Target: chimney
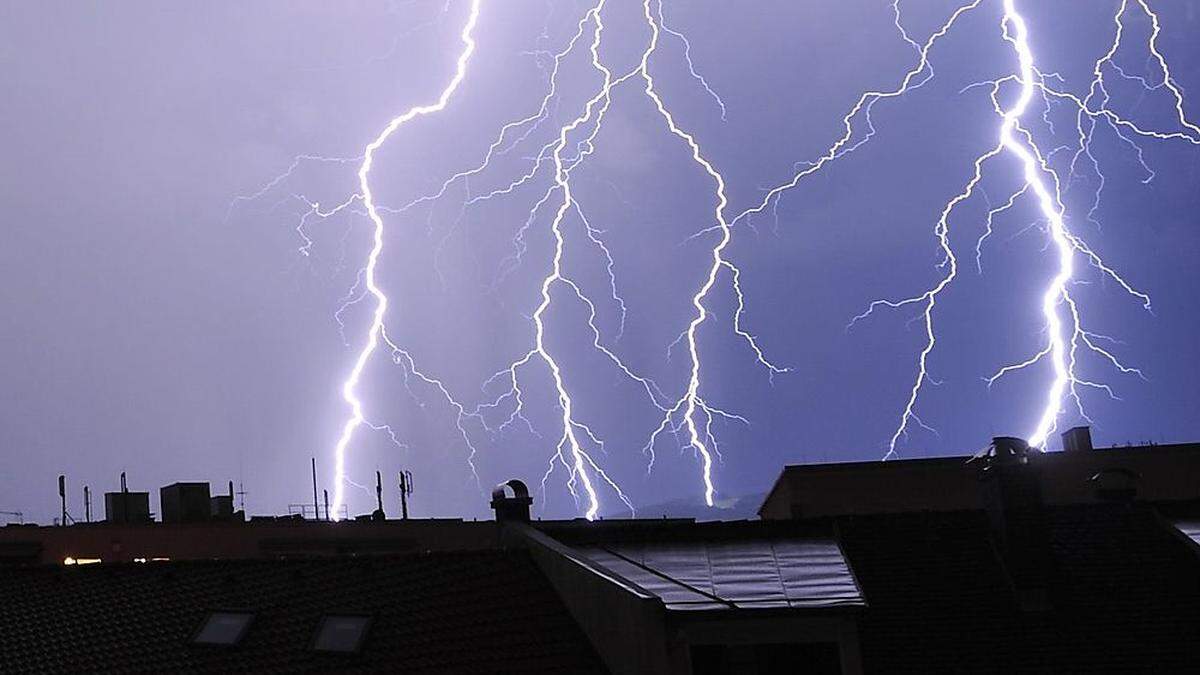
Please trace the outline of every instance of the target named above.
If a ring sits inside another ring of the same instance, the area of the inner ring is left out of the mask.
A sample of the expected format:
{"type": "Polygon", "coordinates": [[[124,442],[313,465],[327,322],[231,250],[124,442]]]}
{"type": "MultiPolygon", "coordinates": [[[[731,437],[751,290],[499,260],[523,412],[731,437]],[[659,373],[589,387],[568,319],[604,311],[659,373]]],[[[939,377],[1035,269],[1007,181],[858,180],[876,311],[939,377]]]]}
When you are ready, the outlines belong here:
{"type": "Polygon", "coordinates": [[[496,515],[496,521],[501,523],[510,521],[521,522],[530,522],[530,507],[533,501],[525,484],[516,478],[496,486],[492,493],[491,505],[496,515]]]}
{"type": "Polygon", "coordinates": [[[1069,429],[1061,435],[1064,450],[1068,452],[1087,452],[1093,450],[1092,440],[1090,434],[1090,428],[1087,426],[1080,426],[1069,429]]]}
{"type": "Polygon", "coordinates": [[[1050,608],[1048,593],[1053,560],[1048,526],[1036,463],[1028,445],[1023,439],[1012,437],[996,437],[981,458],[985,460],[981,475],[984,505],[991,526],[993,539],[1022,609],[1026,611],[1042,611],[1050,608]]]}

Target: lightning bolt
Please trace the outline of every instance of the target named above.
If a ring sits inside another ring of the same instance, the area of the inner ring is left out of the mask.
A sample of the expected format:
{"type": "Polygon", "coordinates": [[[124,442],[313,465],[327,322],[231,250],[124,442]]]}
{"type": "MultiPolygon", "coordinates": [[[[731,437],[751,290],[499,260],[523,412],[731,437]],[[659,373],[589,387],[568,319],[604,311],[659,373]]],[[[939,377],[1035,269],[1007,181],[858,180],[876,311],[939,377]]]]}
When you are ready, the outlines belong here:
{"type": "Polygon", "coordinates": [[[384,244],[384,223],[376,206],[369,179],[375,152],[403,125],[416,118],[443,110],[466,76],[468,63],[477,46],[473,33],[478,20],[481,0],[472,0],[467,20],[460,35],[464,48],[457,60],[455,73],[434,104],[414,107],[403,114],[393,118],[364,150],[362,162],[357,173],[361,200],[374,227],[373,245],[368,256],[363,278],[365,287],[376,303],[366,339],[342,388],[342,396],[352,412],[343,427],[335,448],[335,476],[333,508],[335,514],[341,512],[344,498],[345,472],[345,458],[355,432],[365,421],[362,403],[358,396],[357,388],[365,366],[377,348],[383,334],[385,317],[388,306],[388,297],[376,283],[376,269],[384,244]]]}
{"type": "MultiPolygon", "coordinates": [[[[1067,228],[1058,173],[1051,168],[1048,159],[1067,145],[1044,154],[1020,123],[1037,89],[1046,105],[1041,117],[1053,133],[1051,101],[1072,103],[1077,110],[1078,149],[1069,166],[1073,176],[1081,156],[1087,156],[1100,181],[1086,218],[1094,223],[1105,179],[1090,148],[1096,121],[1104,121],[1124,144],[1134,149],[1149,182],[1155,175],[1133,137],[1200,143],[1200,129],[1184,114],[1182,94],[1157,43],[1162,26],[1145,0],[1136,0],[1153,25],[1147,48],[1162,74],[1161,81],[1152,85],[1147,79],[1128,75],[1113,62],[1124,28],[1121,20],[1130,2],[1123,0],[1116,14],[1116,35],[1109,51],[1096,62],[1089,92],[1083,99],[1048,85],[1047,80],[1063,81],[1060,75],[1038,71],[1028,42],[1026,24],[1011,0],[1003,1],[1002,33],[1018,57],[1020,73],[992,81],[968,86],[990,85],[994,110],[1001,120],[1000,142],[974,160],[974,172],[962,190],[947,202],[933,230],[943,259],[938,266],[943,272],[936,284],[922,294],[896,300],[876,300],[850,321],[849,328],[881,308],[920,307],[926,342],[917,356],[917,375],[907,397],[898,424],[889,439],[885,459],[897,456],[898,442],[907,437],[910,423],[931,431],[915,411],[921,389],[930,382],[929,358],[937,343],[933,317],[939,296],[957,278],[959,262],[949,240],[950,217],[956,208],[979,190],[986,161],[1006,151],[1023,163],[1024,183],[1000,206],[987,210],[985,231],[976,242],[976,267],[982,272],[983,243],[993,234],[993,218],[1010,209],[1025,194],[1033,192],[1059,260],[1056,274],[1044,290],[1039,307],[1046,323],[1047,344],[1029,359],[1002,368],[986,380],[989,386],[1001,377],[1049,358],[1055,372],[1045,394],[1047,403],[1029,437],[1032,445],[1043,448],[1061,410],[1062,399],[1068,393],[1087,419],[1077,387],[1097,388],[1116,398],[1111,386],[1080,377],[1075,366],[1081,348],[1094,353],[1122,373],[1144,377],[1140,370],[1125,365],[1099,342],[1115,342],[1111,337],[1088,331],[1082,325],[1079,306],[1068,290],[1075,274],[1074,259],[1078,254],[1150,310],[1150,297],[1122,277],[1079,237],[1067,228]],[[1163,88],[1170,92],[1180,131],[1158,131],[1140,126],[1108,108],[1110,97],[1102,79],[1106,64],[1124,77],[1138,80],[1148,92],[1163,88]],[[1013,81],[1021,86],[1020,97],[1014,106],[1004,111],[997,98],[1001,84],[1013,81]],[[1066,307],[1066,318],[1059,314],[1060,305],[1066,307]]],[[[819,158],[797,164],[800,168],[790,180],[767,191],[760,203],[740,213],[731,223],[735,224],[769,210],[774,214],[783,195],[811,175],[862,147],[877,133],[870,114],[878,101],[902,97],[930,81],[934,75],[929,55],[936,42],[950,32],[960,17],[982,4],[979,0],[958,7],[923,44],[913,39],[903,25],[899,0],[892,2],[894,23],[902,40],[914,50],[918,60],[894,89],[864,92],[842,120],[844,132],[819,158]]]]}
{"type": "MultiPolygon", "coordinates": [[[[314,246],[306,231],[312,220],[329,218],[344,211],[367,216],[374,226],[375,247],[333,316],[344,336],[343,314],[352,306],[372,298],[376,304],[367,339],[342,390],[351,412],[335,451],[337,481],[344,482],[344,458],[356,428],[363,425],[387,431],[399,443],[389,427],[367,423],[356,389],[366,363],[382,341],[390,348],[393,361],[403,369],[406,387],[412,378],[436,389],[456,413],[458,431],[470,451],[468,461],[474,474],[475,449],[467,423],[471,422],[494,434],[519,421],[538,436],[523,413],[524,397],[518,373],[536,361],[549,370],[561,413],[561,433],[542,484],[558,464],[569,472],[567,487],[573,495],[586,501],[585,516],[595,518],[600,507],[598,484],[606,484],[631,511],[631,502],[594,456],[605,445],[591,426],[580,419],[562,366],[546,344],[547,316],[556,288],[565,288],[588,309],[593,348],[605,355],[624,376],[641,386],[651,404],[663,414],[663,425],[653,432],[645,448],[653,468],[654,448],[664,430],[677,435],[683,429],[701,461],[707,503],[713,501],[712,457],[720,452],[711,426],[716,418],[746,423],[745,418],[708,404],[700,395],[701,357],[696,333],[710,315],[704,303],[723,270],[728,272],[737,303],[733,318],[733,331],[751,347],[755,358],[772,376],[789,371],[768,361],[755,336],[744,327],[745,300],[740,281],[741,271],[721,254],[729,242],[724,179],[703,156],[694,138],[680,128],[655,89],[648,62],[659,46],[660,30],[680,40],[688,72],[726,114],[724,102],[697,70],[691,57],[691,44],[683,33],[665,26],[662,5],[646,0],[642,5],[643,16],[652,33],[637,67],[617,77],[599,59],[605,1],[601,0],[579,20],[574,35],[560,52],[536,52],[552,61],[548,72],[549,88],[535,113],[505,124],[479,164],[450,176],[435,190],[396,207],[379,204],[369,190],[368,176],[374,153],[398,127],[414,117],[441,109],[462,79],[474,42],[470,35],[479,8],[473,4],[470,23],[463,35],[464,49],[458,72],[436,105],[414,109],[391,122],[362,155],[358,192],[329,208],[300,194],[292,196],[306,207],[294,229],[303,243],[298,252],[307,257],[314,246]],[[463,209],[516,192],[551,166],[554,182],[534,205],[514,240],[513,254],[503,264],[498,282],[522,263],[525,247],[524,239],[544,205],[557,203],[550,229],[556,245],[549,274],[542,279],[539,304],[530,319],[535,332],[532,349],[484,382],[484,392],[498,381],[508,381],[508,388],[472,408],[461,402],[439,379],[419,368],[413,356],[388,336],[384,321],[388,301],[375,282],[375,269],[382,250],[382,214],[397,215],[444,197],[456,182],[465,182],[487,171],[495,158],[504,155],[532,136],[546,119],[557,92],[561,63],[581,39],[589,22],[592,26],[591,65],[604,79],[579,116],[561,127],[556,139],[540,146],[528,171],[503,185],[465,199],[463,209]],[[697,163],[715,180],[717,205],[713,215],[724,231],[712,250],[712,260],[706,279],[691,301],[697,314],[679,338],[688,344],[689,382],[683,395],[671,403],[656,382],[635,372],[605,343],[595,322],[596,306],[563,267],[567,216],[574,212],[583,224],[586,237],[603,256],[611,298],[622,316],[616,339],[624,330],[625,303],[618,290],[614,259],[599,228],[591,226],[571,188],[570,175],[594,150],[594,140],[602,126],[615,87],[639,77],[645,81],[645,92],[667,124],[670,132],[688,144],[697,163]],[[486,416],[509,405],[508,415],[496,426],[488,425],[486,416]],[[587,129],[582,138],[571,139],[578,131],[587,129]]],[[[253,194],[235,198],[235,202],[262,197],[290,177],[303,161],[349,161],[300,155],[286,171],[253,194]]],[[[335,510],[342,508],[341,491],[335,493],[335,510]]]]}
{"type": "Polygon", "coordinates": [[[740,270],[723,255],[732,237],[731,225],[725,214],[728,203],[725,178],[704,155],[694,136],[680,127],[656,90],[647,62],[657,46],[660,34],[660,26],[651,10],[650,0],[644,3],[644,16],[651,29],[650,47],[643,53],[640,69],[645,85],[645,91],[672,134],[684,142],[690,150],[692,159],[714,181],[716,202],[713,214],[719,233],[718,240],[711,250],[711,261],[704,281],[690,301],[696,313],[684,332],[690,362],[689,377],[685,393],[667,412],[648,444],[652,449],[656,438],[671,422],[672,416],[682,409],[682,420],[687,432],[687,445],[695,450],[700,457],[706,505],[714,505],[713,454],[709,447],[715,445],[711,430],[714,409],[707,406],[700,395],[702,366],[697,334],[700,327],[710,317],[705,301],[713,288],[722,269],[730,270],[738,305],[735,314],[735,332],[751,346],[758,360],[771,374],[787,372],[787,368],[778,367],[767,360],[754,337],[740,327],[745,304],[740,284],[740,270]]]}
{"type": "MultiPolygon", "coordinates": [[[[1044,448],[1068,396],[1075,402],[1081,416],[1089,420],[1079,393],[1080,386],[1097,389],[1116,399],[1110,385],[1081,377],[1077,368],[1081,348],[1096,354],[1120,372],[1145,378],[1141,370],[1127,366],[1100,343],[1114,339],[1084,329],[1079,304],[1069,291],[1076,278],[1075,257],[1081,256],[1150,311],[1150,297],[1131,284],[1067,227],[1062,182],[1048,159],[1066,146],[1060,146],[1045,154],[1022,121],[1036,93],[1040,93],[1047,106],[1041,117],[1053,135],[1054,129],[1049,117],[1050,100],[1065,100],[1076,105],[1078,146],[1069,166],[1073,176],[1080,156],[1087,155],[1100,180],[1086,219],[1094,223],[1105,178],[1090,148],[1096,119],[1104,120],[1122,141],[1136,150],[1138,159],[1152,180],[1154,174],[1129,134],[1166,140],[1177,139],[1196,142],[1188,132],[1161,132],[1142,128],[1107,108],[1110,98],[1103,81],[1105,63],[1115,68],[1112,59],[1120,45],[1127,2],[1122,2],[1116,15],[1116,36],[1108,52],[1096,62],[1088,94],[1082,99],[1048,85],[1047,80],[1063,81],[1060,75],[1038,71],[1029,43],[1027,22],[1016,9],[1014,0],[1004,0],[1001,24],[1003,38],[1011,45],[1018,62],[1018,73],[967,87],[962,91],[989,84],[993,110],[1001,120],[998,144],[974,160],[974,172],[964,189],[947,203],[934,229],[943,257],[940,267],[946,271],[937,284],[923,294],[899,300],[876,300],[850,323],[862,320],[879,307],[896,308],[914,304],[921,305],[926,341],[918,357],[918,371],[898,424],[889,442],[885,459],[896,456],[897,442],[907,435],[909,422],[927,428],[914,411],[923,384],[929,382],[928,359],[936,344],[933,316],[938,296],[953,282],[958,272],[957,259],[948,239],[949,218],[954,209],[973,195],[983,177],[983,163],[1005,151],[1016,158],[1022,167],[1022,183],[1001,206],[987,210],[985,232],[976,240],[976,267],[982,272],[982,245],[993,233],[993,217],[1012,208],[1019,198],[1030,192],[1034,196],[1057,260],[1056,272],[1043,290],[1038,306],[1043,317],[1046,342],[1041,349],[1025,360],[1002,367],[985,380],[989,387],[1002,377],[1049,359],[1053,377],[1044,393],[1045,405],[1027,439],[1032,447],[1044,448]],[[1005,110],[999,102],[1000,88],[1008,82],[1018,85],[1018,98],[1005,110]]],[[[1163,85],[1172,92],[1180,125],[1191,132],[1194,128],[1183,115],[1182,98],[1157,47],[1158,19],[1143,1],[1138,4],[1151,16],[1154,28],[1149,47],[1163,71],[1163,85]]]]}
{"type": "MultiPolygon", "coordinates": [[[[921,42],[904,25],[899,0],[890,3],[895,32],[916,58],[897,84],[863,92],[841,119],[841,132],[820,156],[797,163],[791,175],[742,211],[731,214],[726,179],[659,94],[650,61],[660,59],[660,41],[679,47],[687,73],[726,116],[726,104],[696,67],[687,35],[666,25],[662,0],[641,0],[641,14],[649,33],[636,66],[615,74],[600,56],[606,32],[606,0],[597,0],[581,15],[569,40],[555,52],[541,47],[549,32],[549,17],[532,55],[547,84],[539,104],[530,112],[503,125],[480,159],[446,178],[432,190],[397,205],[381,204],[372,192],[370,177],[376,151],[411,120],[443,110],[466,77],[481,0],[472,0],[454,75],[433,104],[415,107],[393,119],[356,158],[297,155],[286,170],[256,191],[235,197],[229,208],[261,198],[287,183],[306,162],[358,165],[356,192],[326,204],[297,192],[284,201],[294,207],[300,255],[313,254],[312,224],[345,214],[371,222],[374,245],[333,316],[345,340],[344,312],[360,303],[373,302],[372,320],[341,390],[350,412],[335,446],[335,513],[343,509],[346,458],[360,426],[387,433],[395,445],[403,444],[390,427],[367,420],[358,391],[365,367],[377,351],[386,351],[401,370],[408,393],[422,406],[419,387],[436,394],[452,413],[476,482],[476,437],[482,432],[495,438],[516,424],[542,439],[525,412],[530,376],[545,377],[556,401],[554,429],[541,489],[560,466],[567,474],[566,487],[587,519],[599,515],[602,494],[613,494],[632,512],[631,501],[604,465],[605,445],[601,429],[571,395],[581,384],[547,342],[554,303],[576,303],[586,311],[591,349],[606,359],[620,376],[637,386],[658,415],[642,449],[653,471],[657,445],[668,435],[696,457],[706,504],[713,506],[716,492],[714,469],[722,454],[713,426],[716,420],[749,424],[747,418],[706,401],[702,341],[715,319],[713,289],[727,286],[734,300],[729,317],[732,330],[770,381],[790,369],[776,364],[746,325],[745,270],[729,258],[728,248],[739,223],[752,228],[764,212],[778,220],[779,203],[799,183],[859,150],[878,133],[872,115],[877,104],[900,99],[933,80],[932,50],[960,21],[986,1],[972,0],[955,8],[934,32],[921,42]],[[636,82],[671,136],[688,149],[691,163],[712,182],[712,211],[703,227],[689,237],[706,241],[701,282],[689,296],[687,321],[667,350],[668,362],[676,346],[686,353],[683,390],[669,393],[623,361],[616,346],[624,332],[627,309],[604,227],[592,224],[572,177],[592,153],[618,86],[636,82]],[[553,249],[537,287],[528,343],[499,360],[503,366],[481,384],[477,395],[456,393],[387,333],[388,298],[377,282],[377,267],[384,248],[384,217],[395,218],[462,192],[458,216],[439,239],[432,263],[440,279],[442,248],[461,227],[467,210],[494,199],[512,198],[533,185],[539,187],[492,282],[491,291],[527,262],[528,238],[545,224],[553,249]],[[567,245],[577,239],[602,265],[608,286],[598,299],[620,317],[616,331],[606,336],[597,323],[598,306],[564,262],[567,245]],[[560,82],[566,59],[584,46],[598,84],[578,108],[563,114],[560,82]],[[521,168],[495,183],[487,184],[499,157],[521,168]]],[[[1114,18],[1116,37],[1096,63],[1086,94],[1072,94],[1060,74],[1039,71],[1029,43],[1029,27],[1012,0],[1002,2],[1000,29],[1017,62],[1016,72],[967,86],[961,91],[987,90],[999,124],[996,142],[975,158],[966,181],[943,206],[932,230],[940,257],[937,279],[923,292],[908,297],[875,300],[849,322],[849,329],[882,309],[915,308],[925,337],[916,359],[916,375],[887,444],[885,459],[897,456],[900,443],[917,427],[936,433],[917,413],[923,387],[935,383],[929,365],[938,341],[934,320],[939,301],[961,271],[949,232],[961,206],[980,193],[994,158],[1011,155],[1021,166],[1020,181],[996,207],[988,200],[983,232],[975,241],[975,267],[982,275],[984,250],[998,216],[1034,201],[1054,259],[1054,272],[1035,304],[1044,325],[1045,342],[1033,355],[984,377],[989,387],[1002,377],[1047,362],[1053,372],[1029,444],[1043,448],[1069,398],[1086,419],[1079,389],[1092,388],[1116,398],[1112,386],[1083,377],[1078,359],[1090,353],[1124,375],[1144,376],[1117,358],[1114,338],[1085,329],[1082,307],[1071,294],[1081,260],[1150,310],[1150,296],[1125,278],[1069,227],[1063,193],[1087,171],[1097,177],[1084,219],[1099,227],[1098,213],[1106,180],[1092,147],[1098,129],[1107,129],[1136,156],[1149,183],[1155,175],[1138,142],[1149,139],[1200,144],[1200,128],[1185,117],[1183,96],[1158,45],[1161,22],[1145,0],[1122,0],[1114,18]],[[1151,92],[1166,92],[1171,97],[1178,130],[1159,130],[1115,112],[1106,78],[1114,74],[1151,92]],[[1115,63],[1134,2],[1153,27],[1146,46],[1157,73],[1133,74],[1115,63]],[[1075,121],[1071,144],[1039,147],[1032,130],[1036,113],[1054,139],[1057,109],[1069,107],[1075,121]],[[1063,150],[1071,157],[1062,169],[1053,160],[1063,150]],[[1000,102],[1013,87],[1018,96],[1005,107],[1000,102]]]]}
{"type": "MultiPolygon", "coordinates": [[[[1184,115],[1182,94],[1173,81],[1166,61],[1156,46],[1161,27],[1157,16],[1143,0],[1137,2],[1151,20],[1153,29],[1148,46],[1163,72],[1163,85],[1172,93],[1178,122],[1187,131],[1166,133],[1143,129],[1106,108],[1111,98],[1104,84],[1103,66],[1109,65],[1120,46],[1124,28],[1122,20],[1129,2],[1122,0],[1115,17],[1116,33],[1109,50],[1095,63],[1088,95],[1082,99],[1049,88],[1046,76],[1037,71],[1028,38],[1028,26],[1012,0],[1004,0],[1003,38],[1011,44],[1019,62],[1019,73],[1013,77],[1019,85],[1019,96],[1013,107],[1002,113],[1001,140],[1004,147],[1022,162],[1025,186],[1033,191],[1058,257],[1058,271],[1044,290],[1040,302],[1048,339],[1043,349],[1029,359],[1000,369],[988,381],[989,385],[1003,375],[1032,365],[1047,357],[1051,360],[1053,376],[1045,395],[1046,403],[1027,439],[1032,447],[1044,448],[1049,436],[1054,432],[1067,394],[1074,400],[1081,416],[1088,419],[1078,392],[1079,385],[1099,389],[1116,398],[1111,386],[1079,377],[1077,370],[1077,357],[1080,345],[1103,358],[1120,372],[1145,377],[1139,369],[1126,366],[1097,342],[1113,338],[1087,331],[1082,324],[1079,304],[1070,294],[1069,284],[1075,276],[1075,257],[1080,255],[1139,301],[1148,312],[1151,308],[1150,297],[1128,282],[1067,227],[1059,174],[1052,168],[1028,131],[1019,122],[1036,90],[1057,98],[1065,98],[1076,104],[1079,150],[1072,161],[1071,171],[1081,153],[1088,154],[1101,180],[1087,218],[1093,222],[1104,180],[1090,148],[1095,118],[1105,119],[1120,139],[1135,148],[1138,159],[1149,175],[1143,182],[1152,181],[1154,174],[1145,163],[1140,149],[1123,131],[1164,140],[1179,138],[1195,144],[1200,141],[1187,132],[1200,132],[1184,115]],[[1099,109],[1092,106],[1098,92],[1100,96],[1099,109]],[[1085,116],[1092,123],[1084,130],[1085,116]],[[1065,318],[1059,310],[1065,307],[1065,318]]],[[[992,89],[992,102],[998,112],[998,82],[992,89]]]]}
{"type": "MultiPolygon", "coordinates": [[[[821,156],[813,160],[800,163],[805,167],[796,172],[790,180],[767,191],[760,203],[743,211],[731,221],[730,226],[776,206],[782,196],[806,178],[820,172],[829,164],[845,157],[868,143],[877,131],[870,116],[876,104],[884,100],[899,98],[925,85],[935,76],[929,56],[935,44],[951,30],[961,17],[979,6],[983,0],[976,0],[956,8],[941,26],[922,44],[913,40],[903,25],[898,0],[892,3],[894,23],[903,41],[912,47],[917,56],[917,63],[905,73],[898,85],[891,89],[869,91],[862,94],[842,119],[843,132],[821,156]],[[855,122],[860,119],[866,132],[860,132],[855,122]]],[[[950,213],[956,205],[970,196],[981,178],[981,162],[1001,151],[997,148],[976,160],[974,177],[964,190],[947,204],[934,230],[944,256],[942,266],[947,271],[937,285],[921,295],[896,301],[880,300],[873,302],[866,311],[852,319],[848,328],[871,315],[878,307],[896,308],[922,303],[927,342],[918,357],[918,376],[907,401],[898,426],[890,439],[885,459],[895,456],[895,447],[900,438],[906,434],[910,422],[929,429],[915,412],[915,406],[921,387],[929,380],[927,363],[936,341],[932,320],[932,313],[939,295],[953,280],[957,273],[957,260],[948,240],[948,220],[950,213]]]]}
{"type": "MultiPolygon", "coordinates": [[[[1058,256],[1058,271],[1043,292],[1041,304],[1049,338],[1048,355],[1053,364],[1054,378],[1046,393],[1047,404],[1034,431],[1027,438],[1031,447],[1043,447],[1055,424],[1066,388],[1073,380],[1074,357],[1068,355],[1068,346],[1064,331],[1064,322],[1057,309],[1061,303],[1069,305],[1074,325],[1078,326],[1078,310],[1068,291],[1067,285],[1074,275],[1074,246],[1064,220],[1064,211],[1057,176],[1053,174],[1030,134],[1020,127],[1020,121],[1034,95],[1034,58],[1028,43],[1028,31],[1024,18],[1016,12],[1014,0],[1004,0],[1003,30],[1005,39],[1011,43],[1018,57],[1020,93],[1018,99],[1010,109],[1001,113],[1003,120],[1000,131],[1001,145],[1022,162],[1025,185],[1032,189],[1043,217],[1048,221],[1050,234],[1058,256]],[[1042,178],[1051,172],[1054,182],[1053,193],[1042,178]]],[[[998,100],[993,93],[993,103],[998,100]]]]}

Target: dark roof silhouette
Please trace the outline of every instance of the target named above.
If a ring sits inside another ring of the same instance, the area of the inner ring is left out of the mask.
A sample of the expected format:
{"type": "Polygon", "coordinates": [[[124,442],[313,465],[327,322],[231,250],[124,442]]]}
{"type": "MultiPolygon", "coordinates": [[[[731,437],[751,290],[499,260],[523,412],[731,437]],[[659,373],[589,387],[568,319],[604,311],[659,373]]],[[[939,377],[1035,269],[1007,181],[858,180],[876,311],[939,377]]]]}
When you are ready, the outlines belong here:
{"type": "Polygon", "coordinates": [[[1151,507],[1141,503],[1048,507],[1046,514],[1052,554],[1049,581],[1049,610],[1023,611],[990,537],[987,515],[980,511],[936,512],[858,516],[837,519],[841,543],[870,606],[859,618],[864,668],[868,672],[1140,672],[1195,672],[1200,663],[1200,556],[1197,549],[1151,507]]]}
{"type": "Polygon", "coordinates": [[[0,578],[0,672],[379,672],[600,672],[604,671],[588,642],[526,552],[501,550],[434,553],[421,555],[289,560],[234,560],[6,568],[0,578]],[[370,616],[371,622],[360,651],[354,654],[321,653],[312,649],[318,626],[325,615],[370,616]],[[235,646],[196,645],[191,640],[211,611],[249,611],[255,615],[242,641],[235,646]]]}

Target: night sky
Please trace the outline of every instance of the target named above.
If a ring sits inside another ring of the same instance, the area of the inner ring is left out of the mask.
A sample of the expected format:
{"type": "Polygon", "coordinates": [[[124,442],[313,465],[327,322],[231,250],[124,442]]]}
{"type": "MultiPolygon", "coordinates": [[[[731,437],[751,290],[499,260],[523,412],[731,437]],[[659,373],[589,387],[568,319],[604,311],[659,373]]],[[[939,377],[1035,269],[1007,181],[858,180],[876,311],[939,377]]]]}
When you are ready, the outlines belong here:
{"type": "MultiPolygon", "coordinates": [[[[73,514],[82,517],[81,484],[103,493],[127,470],[132,488],[152,491],[176,479],[244,483],[247,511],[286,514],[289,505],[310,502],[309,457],[332,494],[333,448],[347,415],[340,386],[362,344],[373,306],[370,297],[341,311],[372,244],[372,226],[357,202],[327,219],[308,214],[357,192],[357,157],[394,115],[438,100],[463,46],[458,39],[468,12],[465,0],[443,2],[5,2],[0,20],[0,509],[47,523],[57,511],[56,475],[67,473],[73,514]]],[[[997,143],[999,121],[985,88],[969,84],[1012,75],[1018,66],[1012,47],[1002,39],[1000,0],[971,9],[929,53],[934,79],[906,95],[877,102],[869,141],[796,185],[763,213],[735,224],[725,257],[741,270],[742,324],[773,364],[789,371],[772,375],[733,328],[737,308],[729,271],[721,268],[700,331],[701,397],[742,420],[718,416],[711,426],[722,456],[712,471],[721,499],[764,492],[786,463],[882,459],[917,374],[917,356],[926,342],[920,307],[885,308],[846,329],[876,299],[920,295],[945,274],[934,228],[945,205],[971,179],[973,160],[997,143]]],[[[1133,374],[1084,349],[1079,392],[1098,445],[1200,440],[1200,144],[1133,136],[1135,146],[1099,122],[1089,150],[1069,179],[1068,164],[1079,146],[1074,109],[1036,98],[1022,121],[1062,174],[1067,227],[1152,303],[1152,311],[1079,255],[1071,289],[1086,329],[1133,374]]],[[[862,92],[894,89],[918,60],[886,1],[665,2],[665,23],[689,38],[695,70],[715,96],[688,70],[682,40],[665,32],[648,68],[677,122],[725,179],[732,217],[828,151],[862,92]]],[[[588,51],[593,27],[564,59],[546,119],[513,130],[487,170],[450,184],[439,199],[385,213],[378,282],[390,299],[386,331],[468,411],[505,393],[506,375],[480,388],[533,346],[533,323],[554,240],[550,234],[557,194],[529,220],[530,209],[553,185],[551,163],[508,194],[463,206],[529,173],[542,149],[597,91],[588,51]]],[[[625,310],[623,329],[603,254],[574,210],[563,221],[563,267],[595,306],[601,344],[675,401],[688,386],[688,351],[671,345],[692,319],[716,239],[714,182],[670,133],[638,77],[616,88],[593,151],[570,176],[574,195],[596,238],[605,242],[625,310]]],[[[1045,361],[988,386],[983,378],[1035,354],[1046,344],[1041,291],[1057,271],[1046,225],[1031,198],[996,216],[979,271],[974,250],[989,211],[1022,186],[1019,164],[1009,156],[988,163],[976,193],[949,216],[949,241],[959,259],[959,275],[937,300],[929,378],[915,405],[928,430],[912,424],[895,451],[901,458],[972,453],[994,435],[1024,435],[1036,424],[1053,373],[1045,361]]],[[[513,398],[462,421],[443,393],[379,352],[369,361],[359,391],[372,425],[359,429],[345,461],[349,480],[372,484],[376,469],[393,485],[398,470],[415,474],[412,513],[421,517],[486,515],[490,485],[518,476],[538,488],[562,430],[549,369],[538,361],[518,370],[525,417],[505,426],[513,398]]],[[[378,152],[370,182],[378,204],[400,208],[479,164],[504,124],[536,113],[548,89],[552,54],[564,48],[592,3],[484,0],[466,76],[443,111],[401,127],[378,152]]],[[[671,501],[703,502],[700,465],[694,452],[668,433],[656,446],[652,471],[645,442],[663,418],[644,391],[594,348],[586,305],[559,283],[545,316],[546,344],[561,367],[576,417],[605,442],[590,455],[639,507],[671,501]]],[[[1118,2],[1017,0],[1048,84],[1086,97],[1094,65],[1112,44],[1118,2]]],[[[1148,49],[1151,23],[1131,0],[1122,44],[1106,70],[1110,110],[1142,128],[1190,134],[1148,49]]],[[[1158,2],[1158,49],[1169,62],[1189,122],[1200,120],[1200,1],[1158,2]]],[[[636,67],[649,34],[638,2],[610,0],[600,56],[615,74],[636,67]]],[[[901,25],[923,44],[962,3],[900,0],[901,25]]],[[[539,515],[572,518],[586,509],[570,493],[561,463],[535,494],[539,515]]],[[[374,508],[374,490],[346,492],[351,515],[374,508]]],[[[621,515],[622,504],[608,487],[598,487],[603,514],[621,515]]],[[[1085,422],[1072,400],[1064,400],[1059,429],[1085,422]]],[[[854,143],[870,133],[865,116],[855,117],[854,143]]]]}

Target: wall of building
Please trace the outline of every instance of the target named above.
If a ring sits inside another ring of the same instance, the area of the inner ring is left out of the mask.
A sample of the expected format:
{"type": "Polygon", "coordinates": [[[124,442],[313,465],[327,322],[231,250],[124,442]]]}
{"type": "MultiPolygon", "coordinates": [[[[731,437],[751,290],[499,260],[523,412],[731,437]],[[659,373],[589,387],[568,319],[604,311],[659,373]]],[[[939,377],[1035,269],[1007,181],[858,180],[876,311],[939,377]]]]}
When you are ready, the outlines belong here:
{"type": "Polygon", "coordinates": [[[243,559],[345,554],[391,554],[432,550],[456,550],[489,548],[498,546],[497,526],[493,521],[467,522],[456,519],[320,522],[283,519],[270,521],[237,522],[116,524],[95,523],[56,527],[10,525],[0,528],[0,562],[39,562],[45,564],[62,564],[67,558],[111,562],[128,562],[140,559],[167,558],[173,560],[221,558],[243,559]]]}
{"type": "Polygon", "coordinates": [[[690,672],[685,643],[672,637],[668,630],[666,609],[660,600],[629,582],[576,556],[571,549],[525,523],[505,523],[505,540],[515,546],[526,548],[609,669],[618,674],[660,673],[685,675],[690,672]]]}

